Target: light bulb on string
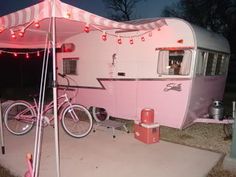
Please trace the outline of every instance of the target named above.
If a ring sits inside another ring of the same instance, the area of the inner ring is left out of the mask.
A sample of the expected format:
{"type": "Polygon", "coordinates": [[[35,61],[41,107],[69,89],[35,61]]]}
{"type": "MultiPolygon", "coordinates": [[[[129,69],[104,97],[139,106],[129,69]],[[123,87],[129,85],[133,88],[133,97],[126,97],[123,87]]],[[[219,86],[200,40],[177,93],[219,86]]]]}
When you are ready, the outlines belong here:
{"type": "Polygon", "coordinates": [[[35,28],[40,28],[40,25],[38,21],[34,21],[36,22],[34,24],[35,28]]]}
{"type": "Polygon", "coordinates": [[[133,39],[131,38],[129,41],[132,46],[134,43],[133,39]]]}
{"type": "Polygon", "coordinates": [[[143,42],[145,41],[145,37],[143,35],[141,38],[142,43],[143,42]]]}
{"type": "Polygon", "coordinates": [[[149,32],[148,36],[149,34],[149,37],[152,37],[152,32],[149,32]]]}
{"type": "Polygon", "coordinates": [[[89,25],[87,23],[84,28],[84,32],[89,33],[90,32],[89,25]]]}
{"type": "Polygon", "coordinates": [[[27,60],[28,58],[29,60],[29,54],[27,52],[25,56],[27,60]]]}
{"type": "Polygon", "coordinates": [[[41,52],[37,51],[37,57],[40,57],[40,53],[41,52]]]}
{"type": "Polygon", "coordinates": [[[25,36],[24,35],[24,30],[22,30],[18,32],[18,35],[21,37],[25,36]]]}
{"type": "Polygon", "coordinates": [[[122,40],[119,36],[117,40],[118,44],[122,44],[122,40]]]}
{"type": "Polygon", "coordinates": [[[10,36],[14,39],[16,39],[16,35],[14,34],[13,34],[10,36]]]}
{"type": "Polygon", "coordinates": [[[69,12],[66,13],[66,18],[70,19],[71,17],[71,13],[69,12]]]}
{"type": "Polygon", "coordinates": [[[19,32],[18,34],[21,38],[22,36],[23,38],[24,34],[23,32],[19,32]]]}
{"type": "Polygon", "coordinates": [[[104,31],[102,35],[102,40],[105,41],[107,40],[107,35],[104,31]]]}
{"type": "Polygon", "coordinates": [[[16,39],[16,35],[14,31],[12,30],[10,30],[11,34],[11,37],[14,39],[16,39]]]}

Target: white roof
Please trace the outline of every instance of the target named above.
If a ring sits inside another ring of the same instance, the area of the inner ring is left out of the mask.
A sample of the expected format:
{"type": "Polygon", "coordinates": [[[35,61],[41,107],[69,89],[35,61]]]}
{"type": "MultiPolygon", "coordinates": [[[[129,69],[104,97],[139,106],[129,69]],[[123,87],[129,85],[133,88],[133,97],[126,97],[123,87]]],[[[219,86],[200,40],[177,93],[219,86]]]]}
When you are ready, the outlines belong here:
{"type": "Polygon", "coordinates": [[[182,19],[176,18],[170,17],[172,18],[155,18],[141,19],[129,21],[127,23],[139,25],[148,23],[156,21],[163,19],[165,19],[165,20],[169,27],[176,31],[181,31],[185,37],[185,38],[190,35],[195,45],[191,47],[193,47],[203,49],[219,51],[226,53],[230,53],[230,47],[228,42],[226,38],[221,35],[208,30],[198,26],[192,24],[182,19]],[[187,28],[190,30],[183,30],[187,28]],[[190,34],[185,34],[187,33],[192,33],[190,34]]]}
{"type": "Polygon", "coordinates": [[[197,46],[198,48],[209,49],[219,51],[226,53],[230,53],[230,47],[228,42],[226,38],[225,38],[221,35],[207,30],[198,26],[194,25],[191,25],[192,28],[194,32],[194,34],[196,38],[197,46]]]}

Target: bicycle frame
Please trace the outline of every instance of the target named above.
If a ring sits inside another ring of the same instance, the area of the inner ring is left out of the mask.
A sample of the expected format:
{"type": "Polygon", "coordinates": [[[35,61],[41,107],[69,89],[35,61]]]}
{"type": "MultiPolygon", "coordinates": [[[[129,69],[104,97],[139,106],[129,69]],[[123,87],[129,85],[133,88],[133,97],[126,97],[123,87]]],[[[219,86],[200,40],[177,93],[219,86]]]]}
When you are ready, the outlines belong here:
{"type": "MultiPolygon", "coordinates": [[[[57,98],[58,102],[58,111],[62,110],[64,107],[68,107],[66,105],[70,106],[72,105],[70,99],[70,97],[69,99],[66,93],[62,95],[57,98]]],[[[45,119],[45,115],[48,111],[53,110],[53,101],[51,101],[43,110],[43,114],[42,114],[45,119]]],[[[33,110],[34,109],[36,113],[38,113],[38,109],[39,109],[36,99],[34,99],[34,105],[32,105],[33,110]]],[[[50,123],[53,119],[54,118],[52,115],[50,119],[49,117],[49,122],[47,123],[50,123]]],[[[59,120],[61,120],[61,114],[59,114],[59,120]]]]}

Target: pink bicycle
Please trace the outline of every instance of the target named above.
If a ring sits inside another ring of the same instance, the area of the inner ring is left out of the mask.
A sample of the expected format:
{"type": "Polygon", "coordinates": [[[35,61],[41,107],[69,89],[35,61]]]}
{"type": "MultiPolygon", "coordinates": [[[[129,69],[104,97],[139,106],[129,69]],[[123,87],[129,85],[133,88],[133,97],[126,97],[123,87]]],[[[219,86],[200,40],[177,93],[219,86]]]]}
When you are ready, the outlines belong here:
{"type": "MultiPolygon", "coordinates": [[[[84,137],[89,134],[92,129],[93,123],[92,117],[89,111],[82,105],[76,104],[71,103],[72,98],[71,100],[66,93],[58,97],[58,105],[59,117],[61,121],[62,126],[66,133],[73,137],[78,138],[84,137]]],[[[35,124],[37,120],[37,116],[38,106],[36,99],[34,97],[34,104],[29,104],[31,103],[21,100],[15,101],[6,109],[4,117],[4,122],[8,131],[15,135],[22,135],[28,133],[32,129],[35,124]]],[[[41,120],[44,126],[53,125],[53,120],[54,118],[52,113],[53,107],[53,101],[52,101],[44,108],[41,120]]],[[[59,74],[60,76],[66,78],[66,75],[59,74]]],[[[69,87],[69,81],[67,78],[68,85],[69,87]]]]}

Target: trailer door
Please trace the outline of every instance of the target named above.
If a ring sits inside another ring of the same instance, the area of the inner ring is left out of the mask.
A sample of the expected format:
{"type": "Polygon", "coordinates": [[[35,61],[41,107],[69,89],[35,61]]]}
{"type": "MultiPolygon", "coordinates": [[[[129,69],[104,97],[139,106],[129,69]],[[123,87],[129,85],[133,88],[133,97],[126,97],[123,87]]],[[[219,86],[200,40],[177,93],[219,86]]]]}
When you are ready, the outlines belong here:
{"type": "Polygon", "coordinates": [[[134,54],[130,50],[129,46],[121,45],[119,45],[118,48],[115,61],[114,64],[115,77],[113,84],[114,84],[115,96],[115,108],[118,116],[122,118],[130,119],[131,118],[136,117],[137,97],[137,81],[136,79],[137,65],[134,54]]]}

